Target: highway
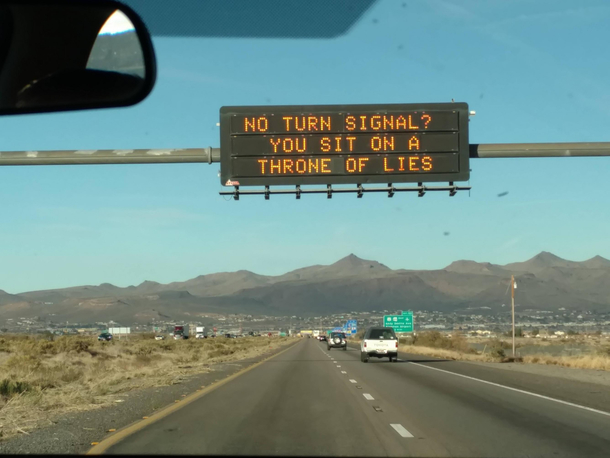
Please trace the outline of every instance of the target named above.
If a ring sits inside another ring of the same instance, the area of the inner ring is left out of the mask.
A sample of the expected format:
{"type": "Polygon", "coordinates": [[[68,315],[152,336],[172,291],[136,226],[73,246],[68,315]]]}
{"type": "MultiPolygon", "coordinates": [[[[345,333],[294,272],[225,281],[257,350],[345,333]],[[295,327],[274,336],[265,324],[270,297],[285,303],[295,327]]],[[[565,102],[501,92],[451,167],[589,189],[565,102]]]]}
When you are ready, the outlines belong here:
{"type": "Polygon", "coordinates": [[[368,364],[361,363],[358,349],[327,351],[324,343],[306,337],[287,350],[143,428],[102,442],[95,453],[120,454],[164,454],[368,456],[545,457],[610,456],[610,417],[605,402],[594,403],[594,395],[574,393],[575,399],[568,399],[563,391],[581,389],[587,385],[541,384],[539,379],[466,363],[437,361],[401,354],[398,362],[372,358],[368,364]],[[509,384],[501,384],[504,377],[509,384]]]}

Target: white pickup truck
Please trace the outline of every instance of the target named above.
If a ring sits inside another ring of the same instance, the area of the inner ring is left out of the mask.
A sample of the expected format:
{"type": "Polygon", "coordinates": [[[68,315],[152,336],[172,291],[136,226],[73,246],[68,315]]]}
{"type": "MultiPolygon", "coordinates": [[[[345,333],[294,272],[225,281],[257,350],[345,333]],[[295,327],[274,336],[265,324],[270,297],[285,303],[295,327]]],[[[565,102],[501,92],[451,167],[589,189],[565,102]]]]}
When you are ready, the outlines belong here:
{"type": "Polygon", "coordinates": [[[361,343],[361,361],[367,363],[370,357],[378,357],[376,358],[388,357],[391,362],[397,362],[398,346],[398,340],[393,328],[385,327],[369,327],[366,331],[363,339],[361,343]]]}

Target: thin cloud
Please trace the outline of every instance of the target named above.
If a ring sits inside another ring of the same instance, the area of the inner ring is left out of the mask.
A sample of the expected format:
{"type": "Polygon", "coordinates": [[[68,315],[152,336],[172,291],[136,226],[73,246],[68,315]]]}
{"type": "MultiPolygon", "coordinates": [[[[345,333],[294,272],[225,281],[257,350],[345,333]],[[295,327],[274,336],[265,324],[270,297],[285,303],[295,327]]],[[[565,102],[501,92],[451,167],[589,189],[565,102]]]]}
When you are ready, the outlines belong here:
{"type": "Polygon", "coordinates": [[[496,252],[501,252],[506,250],[520,243],[525,237],[523,236],[519,236],[510,239],[505,242],[496,249],[496,252]]]}

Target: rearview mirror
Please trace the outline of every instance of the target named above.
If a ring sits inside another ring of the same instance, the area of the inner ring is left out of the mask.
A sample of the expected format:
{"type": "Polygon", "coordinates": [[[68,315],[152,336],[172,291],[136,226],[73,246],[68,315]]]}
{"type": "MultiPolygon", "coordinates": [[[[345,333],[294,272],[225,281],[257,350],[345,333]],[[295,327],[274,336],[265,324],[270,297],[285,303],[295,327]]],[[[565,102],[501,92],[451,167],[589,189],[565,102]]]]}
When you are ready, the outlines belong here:
{"type": "Polygon", "coordinates": [[[16,114],[116,107],[133,105],[144,99],[153,88],[156,76],[155,56],[150,36],[143,22],[131,8],[113,0],[73,1],[67,0],[0,0],[0,114],[16,114]]]}

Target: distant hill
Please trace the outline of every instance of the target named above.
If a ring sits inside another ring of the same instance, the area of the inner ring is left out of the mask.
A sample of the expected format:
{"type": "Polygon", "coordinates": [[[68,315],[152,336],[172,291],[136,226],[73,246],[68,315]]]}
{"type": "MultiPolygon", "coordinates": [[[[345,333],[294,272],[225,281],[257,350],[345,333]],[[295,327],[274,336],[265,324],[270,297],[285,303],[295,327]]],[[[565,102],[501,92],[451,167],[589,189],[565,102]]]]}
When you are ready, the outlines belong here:
{"type": "Polygon", "coordinates": [[[17,295],[10,294],[4,291],[5,290],[0,290],[0,306],[5,304],[9,304],[22,301],[26,299],[22,297],[17,295]]]}
{"type": "Polygon", "coordinates": [[[563,267],[567,268],[582,267],[580,263],[566,260],[546,251],[543,251],[527,261],[508,264],[503,268],[512,271],[537,272],[543,269],[554,267],[563,267]]]}
{"type": "Polygon", "coordinates": [[[447,266],[444,270],[452,272],[472,274],[491,275],[505,274],[505,271],[502,267],[494,265],[490,263],[480,263],[473,261],[463,260],[459,260],[461,261],[456,261],[447,266]]]}
{"type": "Polygon", "coordinates": [[[353,311],[388,310],[401,309],[451,311],[479,310],[481,314],[505,311],[510,299],[508,288],[511,275],[515,275],[518,285],[518,306],[523,309],[556,310],[560,308],[590,310],[610,310],[610,261],[598,255],[583,262],[568,261],[548,252],[542,252],[527,261],[501,265],[460,259],[440,270],[393,270],[377,261],[361,259],[353,253],[330,265],[316,265],[302,268],[277,276],[266,276],[243,270],[203,275],[185,281],[166,284],[150,281],[124,288],[106,283],[59,289],[10,294],[0,289],[0,319],[36,316],[52,316],[58,321],[93,321],[150,322],[153,318],[182,320],[211,313],[237,313],[309,316],[353,311]]]}
{"type": "Polygon", "coordinates": [[[610,268],[610,260],[609,260],[598,255],[588,260],[581,262],[580,265],[584,267],[591,268],[610,268]]]}

